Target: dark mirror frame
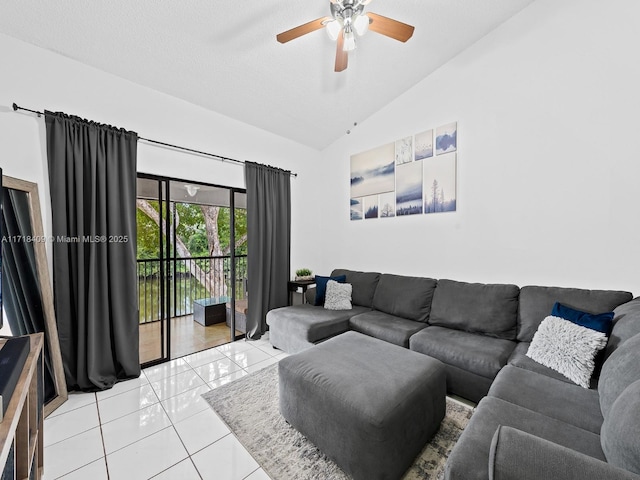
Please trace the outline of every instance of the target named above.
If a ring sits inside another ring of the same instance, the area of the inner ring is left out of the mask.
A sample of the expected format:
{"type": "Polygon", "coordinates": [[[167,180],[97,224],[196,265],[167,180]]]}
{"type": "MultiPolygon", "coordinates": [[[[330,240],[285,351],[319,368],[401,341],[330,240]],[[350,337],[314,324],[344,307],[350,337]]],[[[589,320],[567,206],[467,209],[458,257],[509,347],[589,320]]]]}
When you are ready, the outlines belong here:
{"type": "MultiPolygon", "coordinates": [[[[45,338],[53,367],[56,396],[43,406],[45,418],[67,400],[68,396],[62,360],[54,308],[53,296],[46,253],[45,243],[41,241],[32,242],[34,249],[38,278],[42,299],[46,327],[45,338]]],[[[32,235],[37,238],[44,238],[42,218],[37,184],[8,176],[2,175],[2,188],[22,191],[28,193],[32,230],[32,235]]]]}

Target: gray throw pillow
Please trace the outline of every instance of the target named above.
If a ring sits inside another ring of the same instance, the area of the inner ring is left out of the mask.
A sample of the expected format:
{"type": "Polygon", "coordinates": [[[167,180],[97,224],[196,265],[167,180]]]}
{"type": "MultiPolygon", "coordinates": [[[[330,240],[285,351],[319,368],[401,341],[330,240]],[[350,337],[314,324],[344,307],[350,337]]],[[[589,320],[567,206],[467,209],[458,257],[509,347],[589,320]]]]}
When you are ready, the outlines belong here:
{"type": "Polygon", "coordinates": [[[324,308],[330,310],[348,310],[352,309],[352,305],[351,301],[352,297],[352,285],[345,283],[339,283],[330,279],[327,283],[324,308]]]}
{"type": "Polygon", "coordinates": [[[604,348],[607,342],[607,337],[604,333],[581,326],[559,317],[549,316],[543,320],[535,334],[526,354],[529,358],[562,374],[577,384],[588,389],[595,365],[595,357],[598,351],[604,348]]]}

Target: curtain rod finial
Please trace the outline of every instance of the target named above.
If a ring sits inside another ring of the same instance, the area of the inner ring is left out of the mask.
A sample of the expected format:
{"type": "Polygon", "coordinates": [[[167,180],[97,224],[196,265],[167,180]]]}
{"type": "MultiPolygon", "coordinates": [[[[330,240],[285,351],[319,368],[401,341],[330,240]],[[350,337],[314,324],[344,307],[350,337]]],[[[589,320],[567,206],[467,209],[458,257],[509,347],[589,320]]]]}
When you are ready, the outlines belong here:
{"type": "Polygon", "coordinates": [[[18,109],[18,107],[16,103],[14,102],[12,106],[14,111],[17,111],[18,109]]]}

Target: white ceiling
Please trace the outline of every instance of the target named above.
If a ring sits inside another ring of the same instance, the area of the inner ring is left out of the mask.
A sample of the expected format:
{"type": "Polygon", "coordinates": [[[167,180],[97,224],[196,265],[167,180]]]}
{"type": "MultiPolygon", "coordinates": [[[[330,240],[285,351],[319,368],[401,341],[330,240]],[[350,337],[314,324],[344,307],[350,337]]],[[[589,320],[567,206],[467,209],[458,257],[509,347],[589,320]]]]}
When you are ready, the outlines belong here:
{"type": "Polygon", "coordinates": [[[323,149],[340,137],[357,122],[365,119],[535,0],[374,0],[365,9],[415,26],[414,36],[404,44],[372,32],[358,40],[358,49],[350,55],[348,69],[341,73],[333,72],[335,45],[323,31],[316,31],[285,44],[276,42],[276,34],[317,18],[329,15],[329,0],[135,0],[2,0],[0,4],[0,32],[58,53],[105,71],[317,149],[323,149]]]}

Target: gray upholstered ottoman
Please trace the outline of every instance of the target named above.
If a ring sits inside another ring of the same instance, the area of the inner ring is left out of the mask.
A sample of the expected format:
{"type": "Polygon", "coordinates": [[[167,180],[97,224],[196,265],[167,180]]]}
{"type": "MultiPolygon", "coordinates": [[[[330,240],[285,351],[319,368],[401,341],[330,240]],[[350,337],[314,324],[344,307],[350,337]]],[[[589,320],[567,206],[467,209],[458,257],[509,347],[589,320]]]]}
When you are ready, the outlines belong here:
{"type": "Polygon", "coordinates": [[[279,363],[279,377],[280,411],[285,419],[355,479],[398,479],[403,475],[427,442],[437,430],[445,414],[446,379],[444,366],[440,361],[389,343],[354,332],[346,332],[298,354],[282,359],[279,363]]]}

